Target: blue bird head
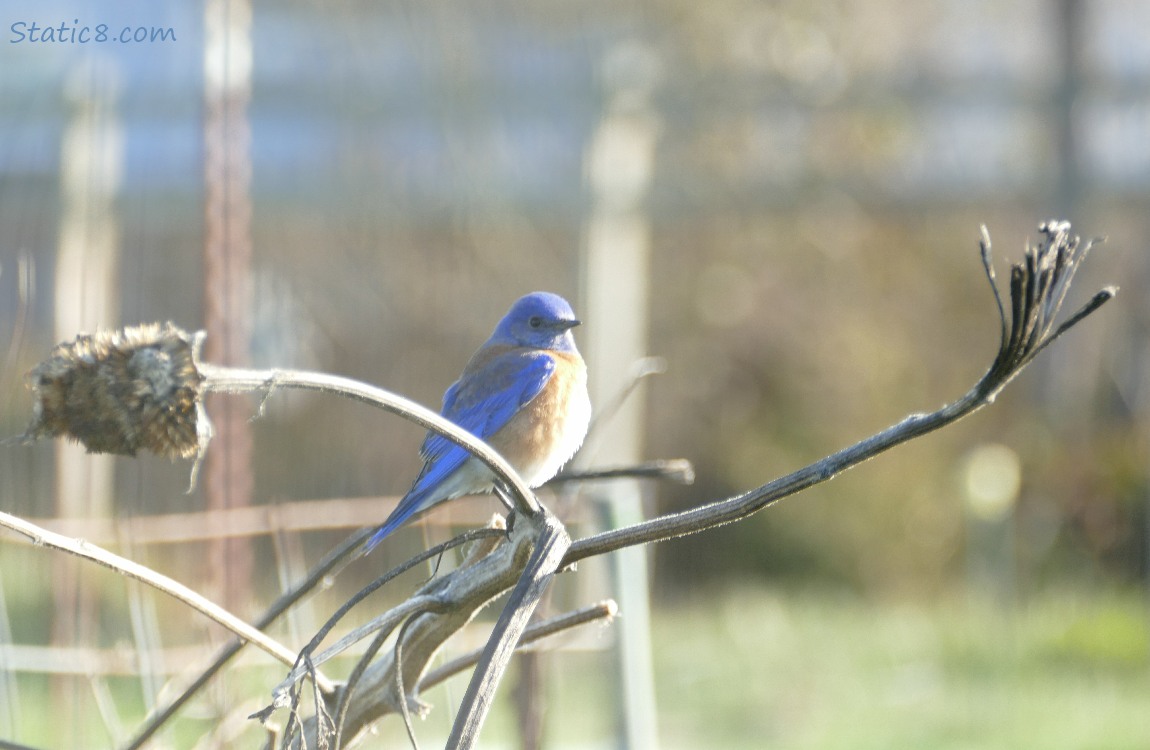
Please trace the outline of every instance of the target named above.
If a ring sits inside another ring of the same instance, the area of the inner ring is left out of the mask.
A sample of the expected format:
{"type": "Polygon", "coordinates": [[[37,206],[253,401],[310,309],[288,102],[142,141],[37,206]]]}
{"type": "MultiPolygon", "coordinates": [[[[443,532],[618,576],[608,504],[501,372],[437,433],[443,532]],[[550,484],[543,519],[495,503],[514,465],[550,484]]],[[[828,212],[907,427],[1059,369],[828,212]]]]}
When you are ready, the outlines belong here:
{"type": "Polygon", "coordinates": [[[496,327],[488,344],[504,344],[568,352],[576,352],[574,339],[570,329],[580,324],[568,302],[556,294],[545,292],[534,292],[517,300],[496,327]]]}

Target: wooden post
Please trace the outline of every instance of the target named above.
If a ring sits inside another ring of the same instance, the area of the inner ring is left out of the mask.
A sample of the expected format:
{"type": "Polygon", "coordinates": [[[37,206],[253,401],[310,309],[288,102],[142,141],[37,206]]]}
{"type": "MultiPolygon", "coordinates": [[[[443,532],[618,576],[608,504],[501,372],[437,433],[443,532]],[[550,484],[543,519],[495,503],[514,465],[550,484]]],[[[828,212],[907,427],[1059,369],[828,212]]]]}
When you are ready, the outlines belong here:
{"type": "MultiPolygon", "coordinates": [[[[607,92],[607,109],[586,155],[586,166],[592,206],[586,237],[582,314],[587,323],[585,352],[593,407],[601,407],[626,387],[636,362],[647,356],[649,251],[650,229],[643,205],[649,188],[659,125],[650,103],[657,63],[652,52],[636,44],[626,44],[609,52],[601,73],[607,92]]],[[[649,628],[647,549],[636,546],[612,554],[613,578],[622,617],[618,620],[620,673],[622,682],[621,721],[627,748],[658,748],[657,727],[649,628]]],[[[625,465],[642,459],[643,402],[636,394],[602,427],[589,449],[613,464],[625,465]]],[[[588,487],[588,495],[605,501],[611,525],[617,527],[642,520],[642,484],[636,479],[588,487]]]]}
{"type": "MultiPolygon", "coordinates": [[[[66,91],[70,110],[61,145],[60,171],[61,193],[61,214],[55,275],[54,323],[56,341],[70,340],[82,331],[94,332],[97,327],[115,327],[118,323],[119,228],[115,203],[121,184],[123,157],[123,135],[116,111],[118,80],[116,69],[91,56],[72,72],[66,91]]],[[[108,455],[87,454],[77,443],[61,440],[56,442],[56,515],[67,518],[103,518],[112,515],[114,459],[108,455]]],[[[54,556],[53,590],[55,601],[51,643],[68,648],[89,642],[96,636],[92,629],[96,616],[95,595],[79,583],[78,561],[70,556],[54,556]]],[[[80,698],[74,679],[64,675],[53,689],[61,717],[77,717],[80,698]]],[[[78,747],[84,738],[69,735],[64,721],[57,742],[78,747]]]]}
{"type": "MultiPolygon", "coordinates": [[[[237,367],[247,367],[250,343],[251,198],[250,130],[246,114],[250,97],[252,60],[250,0],[207,0],[205,12],[205,328],[207,335],[204,352],[206,361],[237,367]]],[[[231,396],[215,395],[208,398],[208,411],[216,432],[205,462],[204,481],[208,509],[216,510],[249,506],[252,494],[250,408],[246,400],[231,396]]],[[[226,537],[228,529],[218,529],[221,538],[208,545],[207,557],[212,589],[227,609],[241,615],[249,610],[252,555],[249,539],[226,537]]]]}

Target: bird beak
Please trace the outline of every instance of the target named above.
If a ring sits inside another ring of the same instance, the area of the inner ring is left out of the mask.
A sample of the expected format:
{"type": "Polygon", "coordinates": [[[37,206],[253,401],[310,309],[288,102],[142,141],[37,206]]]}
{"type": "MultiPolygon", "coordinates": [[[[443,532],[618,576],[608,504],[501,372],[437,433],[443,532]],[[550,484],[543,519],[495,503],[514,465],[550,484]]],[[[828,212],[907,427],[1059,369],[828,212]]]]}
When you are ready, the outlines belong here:
{"type": "Polygon", "coordinates": [[[577,326],[581,325],[581,321],[577,319],[570,319],[568,320],[564,320],[558,321],[555,325],[556,329],[561,331],[565,331],[577,326]]]}

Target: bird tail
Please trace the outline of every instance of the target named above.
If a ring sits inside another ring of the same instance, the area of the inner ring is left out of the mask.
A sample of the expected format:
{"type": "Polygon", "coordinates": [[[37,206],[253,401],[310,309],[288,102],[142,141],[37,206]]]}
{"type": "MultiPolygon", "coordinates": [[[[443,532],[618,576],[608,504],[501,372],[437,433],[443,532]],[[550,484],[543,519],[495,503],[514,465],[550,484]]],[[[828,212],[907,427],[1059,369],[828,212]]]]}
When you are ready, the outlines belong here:
{"type": "Polygon", "coordinates": [[[365,543],[360,556],[367,555],[388,536],[414,516],[434,504],[426,502],[431,493],[431,487],[424,487],[417,481],[416,486],[403,497],[389,516],[376,530],[365,543]]]}
{"type": "Polygon", "coordinates": [[[393,515],[386,522],[376,529],[369,539],[365,542],[360,555],[365,556],[368,554],[380,543],[407,520],[405,516],[397,518],[393,515]]]}
{"type": "Polygon", "coordinates": [[[413,517],[446,500],[459,496],[471,488],[467,474],[458,471],[459,467],[466,463],[467,454],[463,451],[458,461],[444,461],[427,465],[408,492],[400,501],[390,515],[365,543],[362,554],[366,555],[390,534],[413,517]]]}

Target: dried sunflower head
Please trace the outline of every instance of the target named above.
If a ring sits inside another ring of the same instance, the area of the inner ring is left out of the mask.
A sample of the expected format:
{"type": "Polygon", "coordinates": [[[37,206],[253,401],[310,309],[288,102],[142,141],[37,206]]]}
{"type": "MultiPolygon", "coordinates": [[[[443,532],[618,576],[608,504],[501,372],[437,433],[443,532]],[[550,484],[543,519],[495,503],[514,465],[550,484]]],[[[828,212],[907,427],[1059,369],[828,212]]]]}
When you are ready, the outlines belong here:
{"type": "Polygon", "coordinates": [[[196,457],[212,431],[202,404],[202,376],[197,365],[203,333],[190,335],[169,322],[80,335],[72,341],[57,345],[49,357],[30,371],[27,380],[34,394],[33,420],[24,434],[25,440],[63,436],[79,441],[91,452],[134,456],[141,449],[172,458],[196,457]]]}

